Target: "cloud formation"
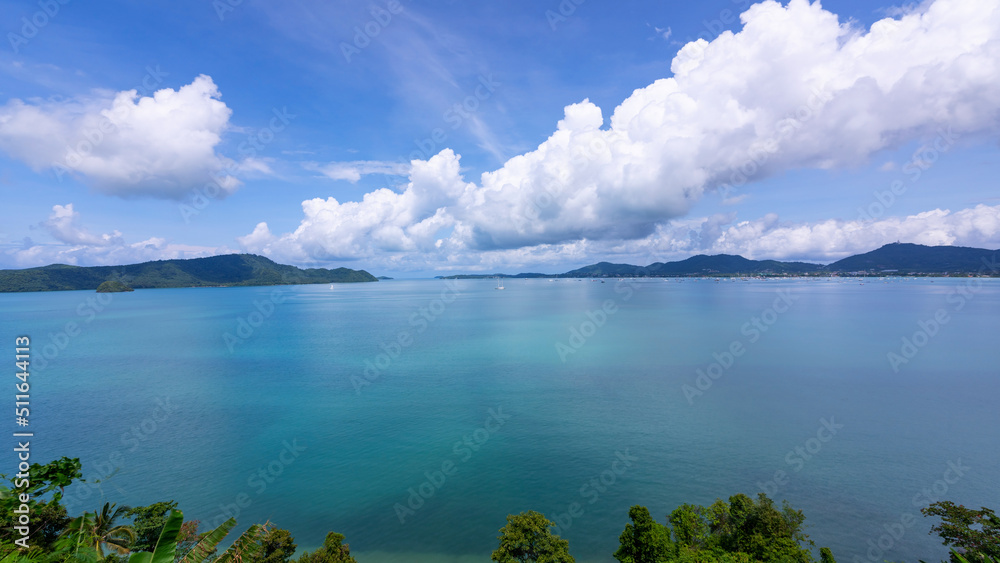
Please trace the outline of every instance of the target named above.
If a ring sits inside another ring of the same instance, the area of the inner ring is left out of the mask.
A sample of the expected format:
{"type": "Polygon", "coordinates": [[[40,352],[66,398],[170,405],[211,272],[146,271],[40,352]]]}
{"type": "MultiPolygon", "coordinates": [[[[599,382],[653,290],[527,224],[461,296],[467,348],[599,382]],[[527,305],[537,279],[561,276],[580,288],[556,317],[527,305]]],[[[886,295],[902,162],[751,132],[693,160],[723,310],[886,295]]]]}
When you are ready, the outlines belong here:
{"type": "MultiPolygon", "coordinates": [[[[148,96],[140,96],[137,90],[95,94],[90,97],[56,101],[12,100],[0,108],[0,149],[37,170],[51,170],[60,181],[72,175],[100,192],[114,196],[182,199],[194,187],[203,185],[234,163],[215,151],[228,127],[231,111],[222,100],[218,88],[209,76],[202,75],[176,90],[164,88],[148,96]]],[[[237,189],[241,183],[234,177],[222,173],[219,183],[227,193],[237,189]]]]}
{"type": "Polygon", "coordinates": [[[52,264],[88,265],[122,265],[154,260],[211,256],[234,252],[229,248],[200,247],[172,244],[166,238],[154,237],[135,243],[128,243],[117,229],[109,234],[93,234],[82,223],[79,213],[71,203],[64,205],[54,205],[48,218],[38,225],[58,242],[51,244],[39,244],[30,239],[24,239],[19,246],[0,251],[0,268],[22,268],[42,266],[52,264]]]}
{"type": "Polygon", "coordinates": [[[400,176],[406,176],[411,166],[407,163],[378,161],[351,161],[349,162],[332,162],[321,165],[314,163],[305,164],[306,169],[317,171],[329,178],[335,180],[345,180],[355,184],[362,176],[373,174],[400,176]]]}
{"type": "MultiPolygon", "coordinates": [[[[652,240],[674,221],[685,216],[706,191],[752,183],[782,171],[799,168],[831,169],[862,164],[878,152],[931,136],[968,137],[995,132],[1000,118],[1000,6],[991,1],[935,0],[860,30],[808,0],[793,0],[786,6],[770,0],[752,6],[740,17],[744,27],[738,33],[726,32],[711,42],[700,40],[686,44],[671,63],[672,75],[636,91],[613,111],[607,123],[601,109],[587,100],[568,106],[554,133],[535,150],[510,159],[500,169],[482,174],[478,183],[467,182],[460,173],[459,157],[447,149],[427,161],[413,161],[409,184],[402,193],[378,189],[357,202],[314,199],[302,203],[305,217],[296,231],[276,236],[263,223],[240,241],[245,248],[288,258],[367,259],[388,254],[399,260],[407,252],[435,253],[445,264],[466,252],[484,253],[652,240]]],[[[779,242],[797,248],[828,235],[851,236],[850,224],[812,225],[809,232],[772,230],[766,220],[729,228],[720,240],[701,247],[762,252],[772,243],[772,252],[784,252],[779,242]],[[738,243],[756,229],[758,240],[738,243]]],[[[919,240],[959,240],[957,224],[948,234],[924,235],[919,240]]],[[[361,173],[338,168],[337,175],[351,180],[361,173]]],[[[857,248],[844,240],[839,248],[857,248]]]]}

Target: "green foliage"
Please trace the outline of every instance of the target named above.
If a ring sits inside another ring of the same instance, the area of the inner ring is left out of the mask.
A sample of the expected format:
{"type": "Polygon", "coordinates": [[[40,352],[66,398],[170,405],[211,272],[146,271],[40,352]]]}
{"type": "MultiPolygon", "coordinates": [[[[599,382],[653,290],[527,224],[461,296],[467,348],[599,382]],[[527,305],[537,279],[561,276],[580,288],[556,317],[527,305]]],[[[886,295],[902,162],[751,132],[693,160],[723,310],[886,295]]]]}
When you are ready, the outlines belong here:
{"type": "Polygon", "coordinates": [[[673,547],[669,537],[670,532],[667,527],[654,521],[646,507],[635,505],[629,511],[629,517],[632,523],[627,524],[619,539],[620,547],[614,554],[615,559],[623,563],[655,563],[666,561],[673,552],[673,547]]]}
{"type": "Polygon", "coordinates": [[[345,538],[342,534],[331,532],[326,535],[323,547],[312,553],[305,553],[298,559],[299,563],[358,563],[350,554],[349,545],[342,543],[345,538]]]}
{"type": "Polygon", "coordinates": [[[821,563],[836,563],[833,555],[830,549],[826,547],[820,548],[821,563]]]}
{"type": "Polygon", "coordinates": [[[288,530],[277,528],[269,528],[260,542],[262,547],[261,553],[253,560],[253,563],[285,563],[291,560],[296,550],[294,539],[288,530]]]}
{"type": "Polygon", "coordinates": [[[233,286],[248,286],[323,283],[374,282],[378,280],[366,271],[345,268],[329,269],[318,268],[302,269],[292,266],[278,264],[264,257],[247,254],[234,254],[204,258],[167,260],[120,266],[79,267],[58,264],[43,267],[18,270],[0,270],[0,292],[16,292],[97,289],[101,284],[110,280],[120,283],[128,279],[128,286],[136,288],[159,288],[233,286]]]}
{"type": "Polygon", "coordinates": [[[707,544],[709,537],[709,522],[706,509],[698,505],[691,505],[686,503],[675,509],[669,516],[668,519],[671,526],[676,547],[697,548],[703,547],[707,544]]]}
{"type": "Polygon", "coordinates": [[[185,530],[183,523],[179,531],[178,545],[182,544],[188,538],[197,539],[195,545],[188,549],[182,559],[182,563],[200,563],[204,561],[216,552],[216,547],[236,524],[236,520],[231,517],[215,529],[205,534],[197,535],[197,521],[190,522],[193,526],[193,530],[185,530]]]}
{"type": "MultiPolygon", "coordinates": [[[[950,501],[939,501],[920,510],[926,516],[938,516],[942,523],[932,526],[930,534],[937,533],[942,539],[944,545],[954,546],[964,551],[965,558],[974,563],[990,558],[1000,558],[1000,518],[991,510],[984,507],[977,510],[965,508],[950,501]]],[[[952,561],[958,563],[953,550],[952,561]]]]}
{"type": "MultiPolygon", "coordinates": [[[[20,537],[13,529],[18,516],[13,512],[21,506],[19,494],[28,494],[30,498],[27,504],[31,514],[31,532],[28,544],[44,551],[51,551],[60,535],[70,521],[65,508],[60,503],[64,488],[82,477],[81,464],[78,458],[63,457],[43,465],[35,463],[29,467],[30,480],[18,478],[16,474],[10,480],[9,485],[0,485],[0,546],[7,544],[13,545],[14,540],[20,537]],[[25,487],[26,481],[30,481],[25,487]]],[[[0,474],[0,479],[8,480],[7,475],[0,474]]],[[[4,547],[0,547],[0,554],[5,553],[4,547]]]]}
{"type": "Polygon", "coordinates": [[[568,553],[568,542],[551,533],[552,522],[536,511],[528,511],[517,515],[508,515],[506,525],[499,530],[499,548],[492,553],[492,560],[501,563],[574,563],[574,558],[568,553]]]}
{"type": "Polygon", "coordinates": [[[268,524],[255,524],[250,526],[219,558],[215,560],[215,563],[242,563],[244,560],[251,561],[258,557],[262,550],[261,541],[266,533],[268,524]]]}
{"type": "MultiPolygon", "coordinates": [[[[759,494],[756,501],[742,493],[729,498],[728,502],[718,499],[708,507],[686,504],[674,510],[669,517],[675,542],[674,558],[679,561],[735,561],[811,563],[813,559],[810,550],[802,544],[812,545],[802,530],[805,515],[784,503],[781,509],[776,508],[773,501],[764,494],[759,494]]],[[[832,553],[825,549],[830,560],[823,563],[834,563],[832,553]]]]}
{"type": "MultiPolygon", "coordinates": [[[[976,559],[970,562],[967,558],[957,552],[954,548],[950,550],[952,560],[958,563],[976,563],[976,559]]],[[[1000,559],[995,558],[987,556],[980,561],[987,563],[1000,563],[1000,559]]],[[[4,563],[1,560],[0,563],[4,563]]]]}
{"type": "Polygon", "coordinates": [[[99,558],[105,558],[105,549],[120,555],[127,555],[136,539],[136,534],[132,527],[127,525],[116,525],[117,521],[127,509],[110,504],[105,503],[100,512],[84,514],[70,522],[65,533],[70,536],[78,552],[81,545],[92,549],[99,558]]]}
{"type": "Polygon", "coordinates": [[[756,502],[745,494],[738,494],[730,497],[728,512],[717,512],[718,518],[712,523],[712,530],[719,538],[719,546],[728,552],[745,552],[757,561],[795,561],[803,563],[812,562],[812,557],[809,550],[801,547],[799,543],[808,541],[806,536],[801,530],[804,517],[800,511],[794,510],[785,502],[781,511],[774,507],[773,501],[761,492],[756,502]]]}
{"type": "Polygon", "coordinates": [[[145,551],[133,553],[129,559],[129,563],[174,563],[177,544],[177,540],[183,521],[183,514],[177,510],[172,510],[164,525],[157,541],[151,553],[145,551]]]}
{"type": "Polygon", "coordinates": [[[147,506],[127,509],[123,515],[133,519],[132,527],[136,533],[137,538],[132,547],[133,551],[149,551],[153,550],[167,520],[167,514],[177,508],[177,503],[173,501],[157,502],[157,503],[147,506]]]}
{"type": "Polygon", "coordinates": [[[101,283],[96,290],[99,293],[105,293],[128,292],[135,291],[130,287],[121,281],[115,280],[109,280],[101,283]]]}

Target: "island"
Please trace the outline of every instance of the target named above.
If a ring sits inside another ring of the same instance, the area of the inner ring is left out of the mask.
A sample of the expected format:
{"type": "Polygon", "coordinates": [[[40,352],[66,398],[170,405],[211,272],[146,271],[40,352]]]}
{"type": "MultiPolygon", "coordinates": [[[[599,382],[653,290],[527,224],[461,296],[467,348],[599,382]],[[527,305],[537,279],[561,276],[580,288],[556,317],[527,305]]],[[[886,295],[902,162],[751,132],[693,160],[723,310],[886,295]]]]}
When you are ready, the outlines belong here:
{"type": "Polygon", "coordinates": [[[101,283],[97,288],[95,292],[102,293],[108,293],[131,292],[135,290],[118,280],[110,280],[101,283]]]}
{"type": "Polygon", "coordinates": [[[845,276],[859,277],[916,276],[936,277],[967,276],[1000,277],[1000,268],[997,261],[999,250],[995,250],[950,246],[930,246],[896,242],[866,253],[848,257],[826,265],[802,262],[787,262],[772,260],[752,260],[736,255],[698,255],[674,262],[658,262],[645,266],[601,262],[559,274],[524,273],[513,275],[499,273],[487,274],[461,274],[437,277],[444,279],[524,278],[613,278],[680,277],[810,277],[845,276]]]}
{"type": "Polygon", "coordinates": [[[160,288],[217,287],[378,282],[377,278],[366,271],[343,268],[330,269],[318,268],[301,269],[294,266],[278,264],[265,257],[251,254],[231,254],[203,258],[162,260],[129,265],[84,267],[61,264],[16,270],[0,270],[0,292],[28,292],[74,290],[96,290],[107,282],[117,282],[127,287],[137,289],[160,288]]]}

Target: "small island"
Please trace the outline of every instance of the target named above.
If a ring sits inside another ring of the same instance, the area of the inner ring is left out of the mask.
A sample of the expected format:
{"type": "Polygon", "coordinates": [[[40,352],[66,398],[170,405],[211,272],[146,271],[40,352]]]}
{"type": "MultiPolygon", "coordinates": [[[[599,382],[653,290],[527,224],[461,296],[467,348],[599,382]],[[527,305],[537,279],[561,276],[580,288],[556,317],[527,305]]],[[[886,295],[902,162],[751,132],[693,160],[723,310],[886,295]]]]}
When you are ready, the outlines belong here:
{"type": "Polygon", "coordinates": [[[97,288],[95,292],[102,293],[132,292],[134,289],[120,281],[114,280],[103,281],[97,288]]]}

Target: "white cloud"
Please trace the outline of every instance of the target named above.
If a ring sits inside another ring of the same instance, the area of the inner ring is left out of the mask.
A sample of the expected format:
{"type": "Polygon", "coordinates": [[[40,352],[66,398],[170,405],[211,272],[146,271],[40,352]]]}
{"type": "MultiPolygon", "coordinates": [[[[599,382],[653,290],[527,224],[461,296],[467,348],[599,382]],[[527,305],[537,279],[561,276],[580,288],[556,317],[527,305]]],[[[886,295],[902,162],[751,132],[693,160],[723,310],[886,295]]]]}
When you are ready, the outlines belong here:
{"type": "Polygon", "coordinates": [[[182,199],[192,188],[206,184],[213,175],[222,175],[221,184],[231,192],[239,187],[239,181],[223,172],[235,164],[214,151],[229,124],[231,110],[220,100],[221,94],[210,77],[201,74],[192,83],[175,90],[166,87],[147,97],[140,97],[135,89],[111,94],[106,92],[65,101],[12,100],[0,108],[0,149],[37,170],[51,170],[60,180],[72,174],[101,192],[122,197],[149,197],[182,199]]]}
{"type": "Polygon", "coordinates": [[[0,252],[0,268],[24,268],[42,266],[56,263],[85,266],[98,265],[121,265],[153,260],[180,258],[192,258],[231,253],[230,249],[223,247],[205,247],[174,244],[161,237],[154,237],[135,243],[127,243],[117,229],[110,234],[95,235],[82,225],[79,212],[75,211],[73,204],[55,205],[47,219],[40,224],[57,242],[52,244],[37,244],[29,239],[24,239],[23,243],[0,252]]]}
{"type": "Polygon", "coordinates": [[[55,205],[49,218],[41,224],[54,238],[63,243],[71,245],[96,246],[107,246],[113,244],[121,244],[121,234],[117,230],[112,234],[94,235],[79,224],[79,213],[75,212],[72,203],[65,206],[55,205]]]}
{"type": "Polygon", "coordinates": [[[400,176],[406,176],[411,166],[407,163],[380,161],[351,161],[349,162],[332,162],[321,165],[314,163],[303,164],[306,169],[317,171],[334,180],[346,180],[355,184],[363,176],[373,174],[400,176]]]}
{"type": "MultiPolygon", "coordinates": [[[[635,91],[613,111],[607,123],[601,109],[587,100],[568,106],[555,132],[534,151],[509,159],[500,169],[483,174],[478,183],[466,182],[459,172],[458,157],[448,150],[426,161],[414,161],[406,191],[376,190],[357,203],[315,199],[303,203],[305,217],[296,231],[278,236],[261,226],[240,243],[279,256],[304,256],[320,260],[383,257],[389,262],[416,251],[446,267],[480,253],[529,253],[534,249],[625,248],[632,243],[649,246],[671,221],[687,215],[706,190],[749,184],[783,171],[800,168],[832,169],[860,165],[881,151],[938,135],[961,139],[996,133],[1000,114],[1000,4],[984,0],[935,0],[875,23],[870,30],[858,29],[806,0],[791,0],[786,7],[771,0],[754,5],[740,17],[744,27],[737,33],[725,32],[711,43],[701,40],[684,45],[671,65],[673,75],[635,91]]],[[[825,240],[824,232],[843,232],[849,225],[819,224],[809,227],[812,234],[780,230],[776,217],[726,231],[725,240],[708,247],[741,248],[763,254],[766,242],[784,236],[799,251],[835,252],[799,242],[825,240]],[[739,244],[741,233],[754,233],[761,240],[739,244]]],[[[912,233],[920,241],[947,240],[949,236],[912,233]]],[[[686,248],[673,238],[674,251],[686,248]]],[[[770,250],[783,252],[776,242],[770,250]]]]}
{"type": "Polygon", "coordinates": [[[472,256],[466,256],[464,267],[453,268],[462,271],[537,271],[557,273],[595,262],[594,256],[602,256],[603,260],[640,265],[679,260],[698,254],[736,254],[752,259],[802,260],[817,263],[828,263],[856,254],[867,252],[896,241],[909,242],[931,246],[945,245],[1000,249],[1000,206],[979,205],[973,208],[954,211],[936,209],[904,217],[888,217],[874,221],[845,221],[831,220],[808,223],[782,221],[775,213],[747,221],[736,221],[734,212],[702,218],[677,220],[659,227],[647,238],[625,241],[587,241],[490,252],[483,254],[481,264],[472,256]]]}
{"type": "Polygon", "coordinates": [[[339,202],[335,198],[306,200],[302,204],[305,218],[297,230],[280,237],[273,236],[266,223],[259,223],[253,233],[238,239],[244,249],[301,262],[310,258],[318,260],[349,260],[369,256],[376,251],[392,252],[435,251],[438,231],[454,226],[454,221],[444,209],[462,196],[471,187],[460,180],[458,159],[449,149],[427,161],[414,161],[410,173],[410,182],[401,194],[386,188],[366,194],[361,202],[339,202]]]}
{"type": "Polygon", "coordinates": [[[733,216],[716,216],[698,220],[680,221],[664,228],[645,242],[669,255],[680,256],[698,253],[711,254],[737,254],[753,259],[805,260],[831,262],[854,254],[867,252],[886,244],[898,241],[935,246],[963,246],[994,249],[1000,248],[1000,206],[979,205],[973,208],[955,211],[936,209],[904,217],[888,217],[877,220],[828,220],[810,223],[783,222],[775,213],[754,220],[735,222],[733,216]]]}

